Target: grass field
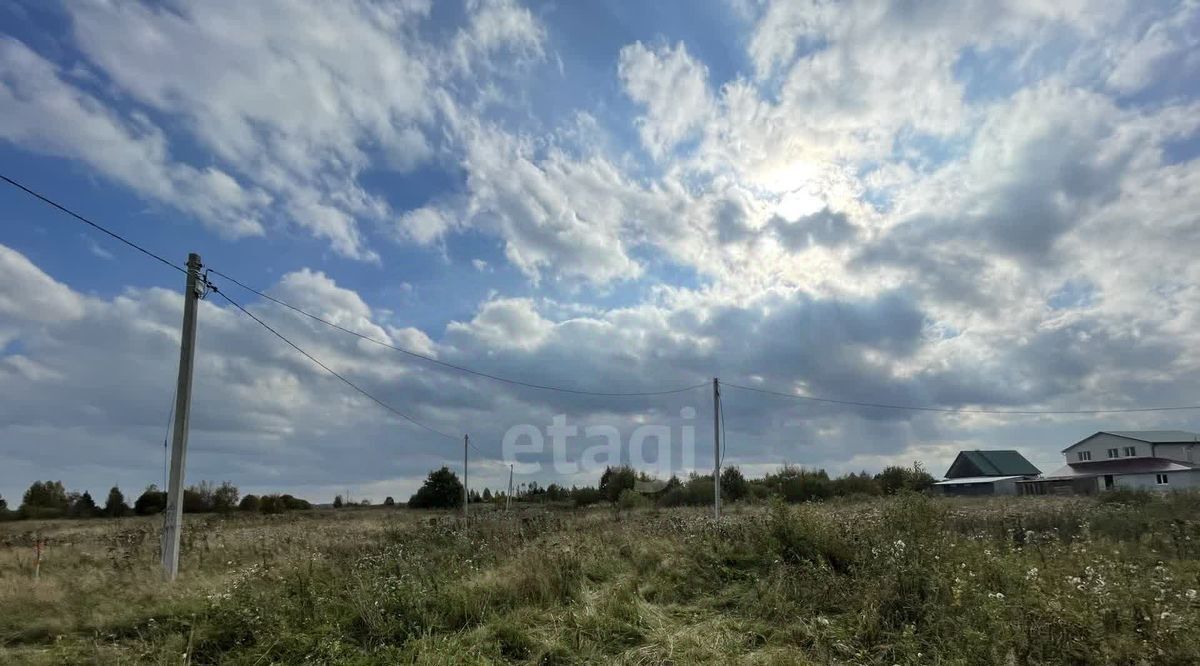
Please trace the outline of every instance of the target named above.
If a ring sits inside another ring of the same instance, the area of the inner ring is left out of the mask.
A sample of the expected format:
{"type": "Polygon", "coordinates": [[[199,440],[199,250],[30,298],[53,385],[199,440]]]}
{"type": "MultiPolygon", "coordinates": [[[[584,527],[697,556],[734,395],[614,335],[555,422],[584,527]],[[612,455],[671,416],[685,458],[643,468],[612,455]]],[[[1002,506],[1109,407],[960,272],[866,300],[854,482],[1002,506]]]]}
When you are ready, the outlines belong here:
{"type": "Polygon", "coordinates": [[[451,515],[402,509],[322,511],[263,517],[188,517],[180,581],[170,585],[158,582],[158,520],[145,519],[0,523],[0,663],[280,663],[878,663],[1200,663],[1200,527],[1196,521],[1200,497],[1185,494],[1121,504],[1079,499],[938,500],[915,496],[819,505],[736,506],[719,525],[704,511],[688,509],[637,512],[617,518],[607,509],[578,512],[525,507],[508,514],[492,512],[464,521],[451,515]],[[48,539],[39,579],[34,579],[34,542],[38,536],[48,539]]]}

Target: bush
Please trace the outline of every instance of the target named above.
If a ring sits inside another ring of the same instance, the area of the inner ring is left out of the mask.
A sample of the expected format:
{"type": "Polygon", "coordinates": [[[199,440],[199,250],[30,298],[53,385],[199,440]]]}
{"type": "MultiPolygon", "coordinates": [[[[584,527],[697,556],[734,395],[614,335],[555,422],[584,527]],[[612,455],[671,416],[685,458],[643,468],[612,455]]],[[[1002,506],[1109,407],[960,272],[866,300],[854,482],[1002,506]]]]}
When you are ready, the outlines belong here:
{"type": "MultiPolygon", "coordinates": [[[[604,496],[597,489],[590,487],[585,487],[572,491],[573,500],[576,507],[584,507],[593,505],[603,500],[604,496]]],[[[498,498],[504,498],[500,495],[497,495],[498,498]]]]}
{"type": "Polygon", "coordinates": [[[227,480],[212,492],[212,510],[221,514],[228,514],[234,511],[239,505],[239,490],[229,482],[227,480]]]}
{"type": "Polygon", "coordinates": [[[726,499],[730,502],[735,502],[745,497],[749,491],[749,484],[738,467],[735,466],[725,467],[721,474],[721,482],[722,498],[726,499]]]}
{"type": "Polygon", "coordinates": [[[244,497],[241,500],[238,507],[240,511],[252,513],[258,513],[261,509],[261,504],[260,499],[257,495],[249,494],[244,497]]]}
{"type": "Polygon", "coordinates": [[[160,513],[166,508],[167,502],[167,492],[159,491],[155,485],[151,484],[136,500],[134,506],[134,513],[140,516],[151,515],[160,513]]]}
{"type": "Polygon", "coordinates": [[[622,492],[627,489],[633,489],[639,476],[631,466],[620,466],[618,467],[607,467],[600,478],[598,491],[610,502],[617,502],[622,492]]]}
{"type": "Polygon", "coordinates": [[[1098,494],[1098,498],[1101,503],[1108,504],[1122,504],[1134,506],[1143,506],[1155,500],[1154,493],[1144,490],[1131,488],[1117,487],[1098,494]]]}
{"type": "Polygon", "coordinates": [[[626,511],[648,507],[652,504],[644,495],[632,489],[624,489],[621,493],[616,504],[618,510],[626,510],[626,511]]]}
{"type": "Polygon", "coordinates": [[[422,487],[410,499],[407,505],[411,508],[454,508],[462,506],[462,499],[463,487],[454,472],[447,467],[443,467],[430,473],[422,487]]]}

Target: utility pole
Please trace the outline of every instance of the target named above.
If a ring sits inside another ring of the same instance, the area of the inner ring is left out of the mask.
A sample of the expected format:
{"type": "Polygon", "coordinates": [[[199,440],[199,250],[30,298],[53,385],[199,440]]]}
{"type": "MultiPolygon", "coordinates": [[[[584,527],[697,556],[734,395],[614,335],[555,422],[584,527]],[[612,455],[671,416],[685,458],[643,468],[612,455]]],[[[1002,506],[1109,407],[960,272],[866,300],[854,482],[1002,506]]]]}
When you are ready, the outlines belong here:
{"type": "Polygon", "coordinates": [[[510,476],[508,486],[508,491],[506,497],[505,510],[506,512],[510,509],[512,495],[513,491],[513,464],[510,464],[510,476]]]}
{"type": "Polygon", "coordinates": [[[720,399],[719,378],[713,377],[713,386],[714,424],[714,517],[719,520],[721,513],[721,494],[720,479],[721,469],[720,446],[720,399]]]}
{"type": "Polygon", "coordinates": [[[167,503],[164,513],[164,527],[162,537],[162,564],[164,577],[168,580],[174,580],[178,573],[180,538],[182,523],[185,464],[189,425],[191,392],[198,303],[204,289],[199,272],[202,266],[199,254],[190,253],[188,258],[179,368],[178,372],[167,503]]]}
{"type": "Polygon", "coordinates": [[[468,484],[468,457],[469,435],[464,434],[464,457],[463,480],[463,516],[466,517],[468,512],[469,497],[468,484]]]}

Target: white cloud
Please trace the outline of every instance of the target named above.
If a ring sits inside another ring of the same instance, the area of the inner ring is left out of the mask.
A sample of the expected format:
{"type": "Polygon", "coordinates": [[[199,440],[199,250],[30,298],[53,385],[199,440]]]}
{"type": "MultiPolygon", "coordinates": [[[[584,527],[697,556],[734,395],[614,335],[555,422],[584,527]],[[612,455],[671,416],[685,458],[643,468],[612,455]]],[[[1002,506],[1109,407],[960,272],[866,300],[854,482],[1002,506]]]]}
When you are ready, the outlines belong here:
{"type": "Polygon", "coordinates": [[[646,116],[638,120],[643,143],[655,156],[660,157],[680,142],[686,139],[706,122],[711,112],[712,103],[707,82],[707,69],[688,54],[682,41],[673,47],[660,47],[653,50],[638,42],[621,48],[618,70],[627,94],[633,99],[646,107],[646,116]]]}
{"type": "Polygon", "coordinates": [[[65,82],[58,68],[17,41],[0,35],[0,103],[6,110],[0,117],[0,137],[37,152],[79,160],[91,168],[149,198],[175,206],[191,214],[224,235],[234,237],[262,234],[261,211],[271,198],[260,189],[244,187],[226,173],[212,166],[200,169],[172,160],[163,132],[143,117],[123,120],[96,99],[65,82]]]}
{"type": "Polygon", "coordinates": [[[491,348],[515,348],[525,350],[534,350],[544,341],[552,326],[550,322],[541,317],[530,299],[515,298],[486,301],[478,313],[469,323],[452,322],[448,328],[450,332],[465,335],[471,339],[491,348]]]}
{"type": "Polygon", "coordinates": [[[75,320],[83,316],[83,299],[66,286],[43,272],[23,255],[10,248],[0,245],[0,272],[4,275],[5,289],[0,292],[0,313],[11,321],[25,320],[46,323],[75,320]]]}

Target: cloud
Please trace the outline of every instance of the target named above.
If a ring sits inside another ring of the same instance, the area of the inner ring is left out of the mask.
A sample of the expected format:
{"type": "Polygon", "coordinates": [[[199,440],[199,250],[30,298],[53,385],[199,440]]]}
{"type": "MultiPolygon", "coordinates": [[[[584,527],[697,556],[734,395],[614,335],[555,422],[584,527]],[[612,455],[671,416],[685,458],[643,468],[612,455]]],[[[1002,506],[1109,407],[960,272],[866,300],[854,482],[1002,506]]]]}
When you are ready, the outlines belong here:
{"type": "MultiPolygon", "coordinates": [[[[321,239],[338,255],[376,262],[356,276],[334,259],[291,266],[270,292],[362,333],[442,360],[537,384],[632,392],[721,381],[841,399],[906,404],[1074,409],[1176,403],[1200,389],[1200,266],[1188,250],[1200,243],[1200,167],[1187,147],[1200,130],[1200,108],[1192,85],[1194,2],[1145,9],[1128,3],[980,2],[749,4],[724,43],[745,50],[726,59],[704,42],[631,42],[609,52],[595,80],[554,76],[552,62],[576,37],[514,2],[468,2],[461,23],[442,25],[429,3],[280,4],[70,5],[81,63],[52,62],[10,38],[0,44],[1,136],[24,148],[76,160],[153,201],[179,207],[225,235],[270,233],[283,223],[321,239]],[[373,231],[447,261],[473,262],[444,284],[419,280],[389,246],[372,246],[373,231]],[[401,309],[378,291],[358,287],[379,279],[420,284],[401,309]]],[[[0,263],[19,278],[0,286],[0,441],[15,470],[79,460],[78,478],[108,478],[126,468],[153,479],[143,444],[156,452],[177,350],[179,294],[134,288],[111,297],[87,296],[7,249],[0,263]]],[[[231,309],[203,303],[195,433],[198,474],[268,490],[273,483],[325,492],[350,484],[402,498],[429,468],[458,453],[387,416],[231,309]]],[[[927,456],[935,472],[960,448],[1001,447],[1052,451],[1101,427],[1197,427],[1190,414],[1028,418],[930,414],[789,400],[727,389],[732,459],[758,470],[785,460],[842,471],[927,456]]],[[[546,424],[556,414],[628,430],[637,423],[681,423],[681,408],[709,409],[707,392],[633,400],[537,391],[452,371],[349,337],[275,306],[251,302],[252,309],[351,380],[432,425],[488,444],[516,423],[546,424]]]]}
{"type": "Polygon", "coordinates": [[[7,286],[0,294],[0,312],[12,321],[23,320],[46,323],[75,320],[83,315],[83,300],[68,287],[43,272],[23,255],[10,248],[0,245],[0,270],[4,273],[7,286]]]}
{"type": "MultiPolygon", "coordinates": [[[[441,43],[421,30],[431,6],[420,0],[396,3],[180,3],[168,8],[141,4],[99,3],[66,5],[76,46],[88,62],[77,65],[109,95],[88,94],[48,61],[9,37],[0,46],[6,118],[0,123],[0,136],[33,150],[78,159],[149,198],[180,208],[230,237],[265,234],[268,224],[291,224],[327,242],[338,255],[376,262],[362,223],[383,224],[395,217],[385,195],[362,187],[360,176],[371,168],[406,173],[436,158],[442,117],[460,114],[473,89],[483,95],[490,77],[508,76],[508,68],[492,65],[493,57],[534,61],[541,57],[544,29],[527,9],[506,1],[469,2],[463,29],[441,43]],[[194,167],[170,155],[181,143],[201,150],[210,163],[194,167]]],[[[427,215],[411,234],[397,236],[424,244],[446,230],[430,227],[427,215]]]]}
{"type": "Polygon", "coordinates": [[[690,56],[682,42],[672,47],[647,48],[640,41],[622,48],[619,57],[618,72],[626,92],[631,98],[646,107],[646,115],[638,120],[643,144],[655,156],[660,157],[701,127],[711,111],[712,102],[707,83],[708,73],[705,67],[690,56]]]}
{"type": "Polygon", "coordinates": [[[0,119],[0,137],[40,153],[80,160],[91,168],[149,198],[182,209],[229,238],[262,235],[261,213],[271,197],[258,188],[246,187],[216,167],[196,168],[171,159],[164,133],[143,116],[125,120],[108,110],[100,101],[65,82],[59,68],[14,39],[0,36],[0,101],[7,110],[0,119]]]}

